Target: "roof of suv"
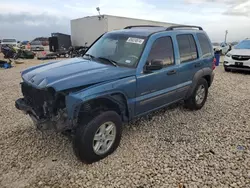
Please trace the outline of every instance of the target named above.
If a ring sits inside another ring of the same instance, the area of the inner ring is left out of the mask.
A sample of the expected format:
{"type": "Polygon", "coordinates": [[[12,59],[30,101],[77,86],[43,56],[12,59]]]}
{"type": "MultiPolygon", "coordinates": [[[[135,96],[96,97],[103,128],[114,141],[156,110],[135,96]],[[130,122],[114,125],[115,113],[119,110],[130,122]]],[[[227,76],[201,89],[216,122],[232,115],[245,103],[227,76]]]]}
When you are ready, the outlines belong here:
{"type": "Polygon", "coordinates": [[[128,26],[123,29],[119,30],[112,31],[109,33],[118,33],[122,34],[127,33],[134,35],[138,35],[147,37],[148,36],[154,33],[165,31],[188,31],[186,30],[194,32],[200,31],[204,31],[203,30],[201,27],[197,26],[186,26],[180,25],[167,27],[159,26],[140,25],[137,26],[128,26]]]}

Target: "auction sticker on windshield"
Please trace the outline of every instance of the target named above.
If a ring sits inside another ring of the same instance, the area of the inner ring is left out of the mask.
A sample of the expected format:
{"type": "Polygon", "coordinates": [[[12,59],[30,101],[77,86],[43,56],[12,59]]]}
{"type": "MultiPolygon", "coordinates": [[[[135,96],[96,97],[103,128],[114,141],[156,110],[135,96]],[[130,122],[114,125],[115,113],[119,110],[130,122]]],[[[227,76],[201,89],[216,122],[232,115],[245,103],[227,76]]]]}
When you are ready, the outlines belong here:
{"type": "Polygon", "coordinates": [[[126,42],[131,43],[140,44],[141,45],[144,41],[144,39],[136,38],[129,37],[126,42]]]}

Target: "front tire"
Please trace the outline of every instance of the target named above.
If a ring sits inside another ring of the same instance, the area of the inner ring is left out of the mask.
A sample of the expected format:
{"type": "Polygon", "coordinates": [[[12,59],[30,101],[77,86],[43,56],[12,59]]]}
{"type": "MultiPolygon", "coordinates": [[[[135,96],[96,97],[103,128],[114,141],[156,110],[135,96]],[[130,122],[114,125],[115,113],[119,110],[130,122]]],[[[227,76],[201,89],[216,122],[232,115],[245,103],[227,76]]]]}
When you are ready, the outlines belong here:
{"type": "Polygon", "coordinates": [[[112,111],[107,111],[98,115],[90,121],[85,125],[81,125],[77,128],[73,142],[73,148],[76,155],[82,162],[89,164],[100,160],[106,157],[115,151],[119,145],[121,139],[122,129],[122,122],[120,116],[116,112],[112,111]]]}
{"type": "Polygon", "coordinates": [[[224,65],[224,68],[225,72],[229,72],[230,70],[226,67],[224,65]]]}
{"type": "Polygon", "coordinates": [[[185,102],[185,107],[186,107],[191,110],[197,110],[201,109],[204,105],[206,101],[208,93],[208,85],[207,81],[203,78],[201,78],[198,82],[192,94],[185,102]]]}

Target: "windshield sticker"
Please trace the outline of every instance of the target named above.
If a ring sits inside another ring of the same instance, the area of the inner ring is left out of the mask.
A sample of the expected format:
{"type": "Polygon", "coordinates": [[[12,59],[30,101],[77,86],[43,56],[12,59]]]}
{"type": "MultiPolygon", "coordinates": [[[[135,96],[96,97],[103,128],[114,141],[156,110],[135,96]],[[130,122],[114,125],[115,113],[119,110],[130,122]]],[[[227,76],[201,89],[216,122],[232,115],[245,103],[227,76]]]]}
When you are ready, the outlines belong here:
{"type": "Polygon", "coordinates": [[[144,41],[144,39],[136,38],[129,37],[126,42],[131,43],[140,44],[141,45],[144,41]]]}
{"type": "Polygon", "coordinates": [[[131,63],[131,60],[126,60],[125,63],[131,63]]]}

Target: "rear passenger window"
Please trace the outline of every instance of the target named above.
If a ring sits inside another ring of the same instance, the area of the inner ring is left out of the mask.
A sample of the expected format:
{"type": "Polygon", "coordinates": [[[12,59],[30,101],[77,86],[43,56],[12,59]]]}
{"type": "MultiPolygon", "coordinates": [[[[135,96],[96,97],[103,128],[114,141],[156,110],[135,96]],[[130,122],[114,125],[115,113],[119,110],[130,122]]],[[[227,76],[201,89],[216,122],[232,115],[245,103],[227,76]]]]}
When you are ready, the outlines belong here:
{"type": "Polygon", "coordinates": [[[197,49],[196,44],[194,40],[193,35],[189,34],[184,34],[182,35],[177,35],[177,39],[179,50],[181,63],[188,62],[197,59],[198,57],[197,49]]]}
{"type": "Polygon", "coordinates": [[[212,49],[209,41],[206,35],[202,33],[201,33],[197,34],[197,36],[201,47],[202,53],[202,57],[208,57],[213,55],[212,49]]]}
{"type": "Polygon", "coordinates": [[[174,65],[174,56],[172,40],[170,37],[160,37],[162,38],[157,39],[154,43],[152,47],[149,55],[148,60],[150,62],[154,59],[159,59],[163,60],[164,66],[174,65]]]}

